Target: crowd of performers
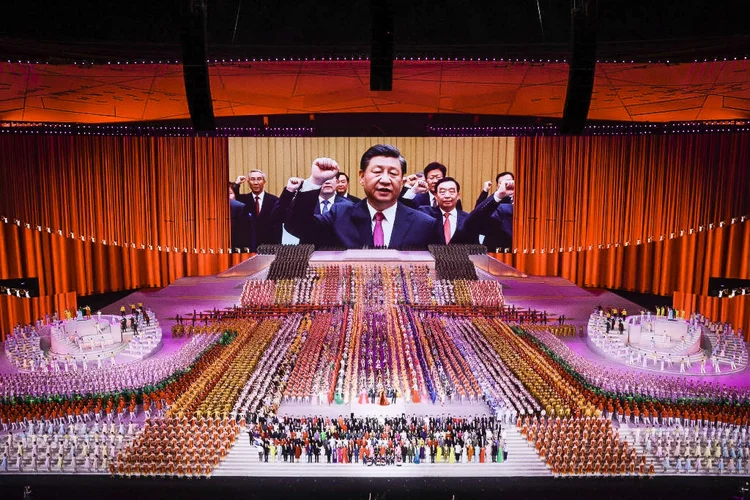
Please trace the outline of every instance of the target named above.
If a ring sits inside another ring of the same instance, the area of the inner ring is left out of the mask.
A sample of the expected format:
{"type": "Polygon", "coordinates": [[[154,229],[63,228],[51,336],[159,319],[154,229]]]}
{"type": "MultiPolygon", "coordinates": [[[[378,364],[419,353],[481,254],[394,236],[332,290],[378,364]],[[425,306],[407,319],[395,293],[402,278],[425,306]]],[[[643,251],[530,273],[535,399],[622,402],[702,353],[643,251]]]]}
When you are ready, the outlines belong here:
{"type": "Polygon", "coordinates": [[[633,432],[635,446],[642,450],[642,454],[654,457],[665,473],[686,473],[739,474],[750,475],[750,445],[747,426],[703,424],[694,424],[689,420],[684,420],[685,425],[678,423],[670,426],[652,425],[637,426],[633,432]]]}
{"type": "MultiPolygon", "coordinates": [[[[63,329],[64,323],[92,319],[91,307],[85,306],[80,308],[75,320],[72,311],[66,309],[63,314],[64,320],[60,320],[58,314],[47,315],[32,325],[16,325],[4,343],[4,349],[7,357],[16,368],[23,371],[56,373],[85,371],[94,367],[101,369],[104,364],[114,366],[116,362],[114,349],[96,352],[95,348],[113,345],[110,336],[106,341],[102,325],[109,328],[109,319],[102,319],[101,311],[97,312],[95,326],[98,336],[89,336],[87,341],[77,333],[69,334],[63,329]],[[44,331],[48,334],[60,337],[64,342],[68,342],[79,351],[80,357],[68,354],[57,354],[43,351],[41,342],[44,331]]],[[[138,305],[132,304],[130,314],[126,314],[125,306],[121,306],[121,317],[120,322],[121,332],[132,332],[136,343],[144,338],[140,334],[148,331],[155,314],[140,303],[138,305]]]]}
{"type": "Polygon", "coordinates": [[[535,448],[539,455],[555,475],[617,475],[654,474],[653,464],[647,465],[645,457],[639,457],[636,449],[629,445],[627,441],[619,439],[618,432],[613,428],[611,420],[592,418],[577,418],[568,419],[525,416],[517,421],[521,432],[535,448]]]}
{"type": "Polygon", "coordinates": [[[115,462],[109,464],[109,472],[113,475],[128,477],[149,476],[191,478],[198,477],[210,477],[213,470],[226,456],[236,441],[244,420],[240,422],[223,417],[183,416],[150,419],[145,422],[143,430],[133,441],[132,445],[119,453],[115,462]]]}
{"type": "Polygon", "coordinates": [[[0,463],[0,471],[6,472],[12,468],[16,472],[109,472],[111,463],[119,453],[140,430],[138,425],[131,420],[127,425],[122,421],[118,423],[93,421],[67,423],[61,420],[57,425],[52,421],[29,422],[23,432],[7,434],[2,441],[2,459],[0,463]]]}
{"type": "Polygon", "coordinates": [[[257,453],[259,462],[324,463],[362,463],[366,465],[398,465],[406,463],[501,463],[509,459],[505,431],[500,421],[493,416],[459,418],[443,415],[434,417],[403,416],[399,417],[342,417],[335,418],[307,417],[280,417],[267,418],[254,415],[250,417],[249,438],[257,453]]]}
{"type": "MultiPolygon", "coordinates": [[[[750,390],[725,385],[608,368],[575,353],[559,338],[556,328],[509,326],[501,317],[515,312],[507,307],[495,317],[462,317],[458,310],[442,318],[425,308],[414,316],[424,328],[422,357],[441,361],[431,383],[418,391],[437,384],[448,390],[458,382],[493,396],[495,405],[487,401],[495,416],[467,418],[436,417],[366,418],[277,418],[278,407],[307,339],[314,338],[316,317],[308,311],[248,319],[241,308],[214,314],[215,319],[190,329],[191,336],[175,355],[76,373],[1,374],[0,420],[4,434],[1,470],[24,470],[103,471],[122,476],[152,475],[186,477],[208,477],[233,446],[247,418],[249,435],[261,461],[400,463],[477,463],[507,460],[506,432],[517,432],[506,423],[514,423],[556,475],[652,474],[657,470],[739,472],[747,470],[750,454],[745,433],[750,415],[750,390]],[[628,433],[641,428],[645,438],[628,433]],[[503,372],[484,373],[490,366],[503,372]],[[137,422],[143,422],[144,430],[138,433],[137,422]]],[[[339,381],[348,379],[325,357],[316,358],[303,366],[327,368],[328,404],[336,394],[359,393],[339,381]]],[[[325,338],[332,325],[342,324],[329,309],[317,352],[338,359],[347,343],[331,351],[325,338]]],[[[351,366],[359,366],[352,355],[351,366]]]]}

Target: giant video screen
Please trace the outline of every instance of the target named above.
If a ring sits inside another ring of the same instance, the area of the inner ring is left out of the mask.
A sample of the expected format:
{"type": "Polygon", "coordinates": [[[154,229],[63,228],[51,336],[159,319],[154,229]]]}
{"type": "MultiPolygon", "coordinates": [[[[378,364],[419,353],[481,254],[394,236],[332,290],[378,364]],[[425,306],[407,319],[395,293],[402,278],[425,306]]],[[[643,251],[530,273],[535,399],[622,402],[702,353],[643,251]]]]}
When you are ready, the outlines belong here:
{"type": "Polygon", "coordinates": [[[253,252],[262,244],[312,244],[319,249],[369,248],[424,249],[433,244],[483,244],[491,252],[511,251],[513,247],[513,210],[516,188],[509,138],[486,138],[491,142],[505,141],[506,149],[502,151],[496,144],[482,145],[475,140],[454,138],[452,148],[442,157],[439,148],[421,148],[415,159],[410,161],[408,150],[420,141],[440,141],[440,139],[412,138],[403,145],[385,141],[340,138],[329,141],[317,152],[313,143],[301,149],[292,145],[294,153],[283,152],[283,143],[272,148],[262,144],[252,144],[265,139],[237,138],[233,147],[230,143],[230,179],[228,183],[228,195],[230,206],[232,248],[253,252]],[[354,141],[361,150],[355,154],[354,141]],[[459,161],[458,157],[471,159],[459,161]]]}

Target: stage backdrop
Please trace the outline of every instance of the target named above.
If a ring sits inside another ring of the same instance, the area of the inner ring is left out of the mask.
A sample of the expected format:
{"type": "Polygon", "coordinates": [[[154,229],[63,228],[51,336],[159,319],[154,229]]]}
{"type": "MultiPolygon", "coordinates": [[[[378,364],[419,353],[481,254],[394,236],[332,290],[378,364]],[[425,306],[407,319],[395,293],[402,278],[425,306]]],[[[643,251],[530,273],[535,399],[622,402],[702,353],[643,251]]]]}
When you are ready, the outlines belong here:
{"type": "MultiPolygon", "coordinates": [[[[289,175],[308,175],[310,162],[320,155],[333,156],[354,179],[362,152],[373,143],[392,142],[402,150],[413,173],[431,161],[442,161],[461,183],[467,209],[471,208],[483,180],[493,180],[499,170],[516,170],[517,184],[514,253],[501,258],[527,273],[563,276],[580,285],[624,289],[672,296],[674,292],[699,296],[692,303],[704,304],[709,276],[750,278],[750,222],[709,229],[707,225],[750,213],[750,134],[701,134],[581,137],[478,138],[310,138],[238,139],[122,137],[4,134],[0,138],[0,213],[12,222],[0,224],[0,278],[38,277],[43,298],[30,306],[0,302],[0,329],[6,331],[9,324],[34,320],[30,315],[50,312],[54,304],[71,303],[70,292],[79,295],[151,286],[164,286],[181,276],[216,273],[241,260],[239,256],[217,253],[229,245],[226,181],[255,167],[269,172],[268,190],[278,194],[289,175]],[[31,226],[11,224],[16,217],[31,226]],[[64,234],[46,233],[47,226],[64,234]]],[[[750,313],[738,318],[747,336],[750,313]]],[[[354,194],[362,194],[356,181],[354,194]]]]}
{"type": "MultiPolygon", "coordinates": [[[[688,309],[684,296],[698,295],[692,303],[716,320],[724,320],[728,308],[720,309],[706,298],[709,277],[750,278],[750,221],[740,222],[739,217],[750,214],[750,133],[733,134],[691,134],[573,137],[522,137],[517,142],[517,192],[514,234],[518,254],[503,258],[526,273],[563,276],[582,286],[614,288],[670,296],[677,291],[675,306],[688,309]],[[699,306],[711,303],[710,312],[699,306]],[[739,218],[732,225],[731,217],[739,218]],[[728,224],[719,228],[720,221],[728,224]]],[[[732,307],[732,317],[748,336],[750,328],[750,311],[732,307]]]]}
{"type": "Polygon", "coordinates": [[[128,137],[4,134],[0,138],[0,215],[8,218],[11,223],[0,223],[0,278],[39,277],[41,299],[28,306],[25,299],[12,297],[0,303],[0,331],[7,331],[15,323],[26,323],[54,310],[55,305],[75,306],[70,294],[85,295],[111,291],[164,286],[183,276],[217,273],[240,261],[238,255],[219,254],[218,249],[228,249],[227,140],[220,138],[128,137]],[[24,222],[20,227],[12,223],[15,218],[24,222]]]}
{"type": "MultiPolygon", "coordinates": [[[[258,169],[265,172],[268,178],[266,190],[277,195],[284,189],[288,178],[292,176],[308,177],[313,159],[323,156],[331,157],[339,163],[341,170],[350,176],[350,192],[361,199],[364,195],[357,179],[361,156],[371,146],[377,144],[392,144],[398,148],[407,161],[407,173],[421,171],[428,163],[436,161],[446,165],[449,174],[460,182],[464,209],[471,209],[481,189],[483,181],[490,180],[494,183],[496,175],[503,171],[513,171],[515,167],[515,138],[503,137],[471,138],[442,137],[437,138],[405,137],[333,137],[329,138],[229,138],[229,171],[231,180],[235,180],[238,175],[246,175],[250,169],[258,169]]],[[[248,185],[243,185],[241,193],[249,192],[248,185]]]]}

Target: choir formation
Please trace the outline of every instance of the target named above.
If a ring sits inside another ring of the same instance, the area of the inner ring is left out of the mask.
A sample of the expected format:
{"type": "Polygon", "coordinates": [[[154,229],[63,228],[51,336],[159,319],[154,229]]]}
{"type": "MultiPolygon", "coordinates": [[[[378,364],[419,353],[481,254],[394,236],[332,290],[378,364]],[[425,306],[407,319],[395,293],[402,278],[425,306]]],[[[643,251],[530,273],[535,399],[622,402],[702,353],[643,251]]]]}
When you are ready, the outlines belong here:
{"type": "Polygon", "coordinates": [[[408,463],[501,463],[509,458],[505,436],[506,432],[496,417],[456,418],[443,415],[438,417],[358,418],[354,417],[322,418],[315,417],[291,418],[253,419],[249,427],[251,440],[257,452],[259,462],[322,463],[397,465],[408,463]]]}
{"type": "Polygon", "coordinates": [[[300,267],[295,256],[278,261],[271,279],[247,282],[242,292],[241,307],[175,326],[175,333],[187,336],[178,352],[121,365],[104,365],[77,371],[39,370],[0,375],[1,471],[105,472],[122,476],[210,477],[246,428],[261,462],[412,463],[461,464],[507,461],[506,433],[519,431],[555,475],[645,475],[665,472],[750,473],[750,451],[747,438],[750,392],[745,388],[633,370],[623,371],[578,355],[561,339],[577,334],[575,327],[547,325],[547,314],[507,308],[497,283],[474,280],[456,265],[454,278],[433,278],[426,267],[381,265],[300,267]],[[284,405],[346,405],[354,403],[384,405],[395,403],[437,405],[487,405],[490,414],[464,418],[406,415],[396,418],[279,417],[284,405]]]}

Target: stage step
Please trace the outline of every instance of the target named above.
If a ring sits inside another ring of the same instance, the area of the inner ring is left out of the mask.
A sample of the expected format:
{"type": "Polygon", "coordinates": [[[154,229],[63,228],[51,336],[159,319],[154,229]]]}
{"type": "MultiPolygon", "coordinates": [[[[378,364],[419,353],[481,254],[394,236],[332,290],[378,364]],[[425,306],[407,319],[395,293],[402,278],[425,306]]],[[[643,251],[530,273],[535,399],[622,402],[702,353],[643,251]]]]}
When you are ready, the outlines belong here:
{"type": "Polygon", "coordinates": [[[250,445],[247,431],[243,431],[224,462],[214,471],[213,476],[233,476],[278,477],[288,476],[303,477],[350,477],[354,476],[367,477],[443,477],[448,476],[465,477],[512,476],[551,476],[551,473],[533,449],[514,427],[508,427],[506,439],[508,447],[508,460],[502,463],[440,464],[423,463],[418,465],[412,464],[381,466],[368,466],[352,463],[348,464],[306,463],[306,457],[302,457],[300,463],[286,463],[282,461],[275,463],[260,463],[254,446],[250,445]]]}

